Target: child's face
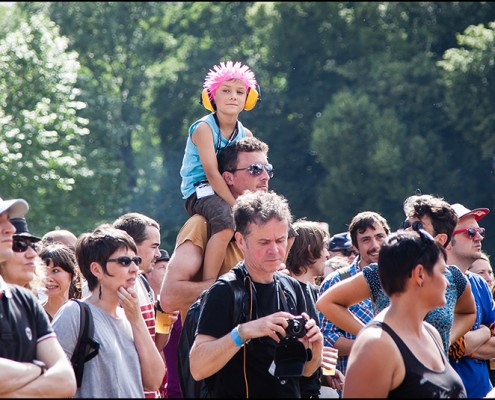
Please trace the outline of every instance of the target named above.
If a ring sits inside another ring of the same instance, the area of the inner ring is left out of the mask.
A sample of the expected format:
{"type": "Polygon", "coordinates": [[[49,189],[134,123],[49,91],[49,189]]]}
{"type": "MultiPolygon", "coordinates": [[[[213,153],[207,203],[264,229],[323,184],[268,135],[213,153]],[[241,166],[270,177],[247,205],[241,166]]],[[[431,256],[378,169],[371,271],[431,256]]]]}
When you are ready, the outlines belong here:
{"type": "Polygon", "coordinates": [[[214,97],[216,107],[224,112],[233,111],[240,113],[244,108],[247,95],[247,89],[243,82],[239,80],[234,79],[234,80],[225,81],[220,85],[215,94],[214,97]]]}

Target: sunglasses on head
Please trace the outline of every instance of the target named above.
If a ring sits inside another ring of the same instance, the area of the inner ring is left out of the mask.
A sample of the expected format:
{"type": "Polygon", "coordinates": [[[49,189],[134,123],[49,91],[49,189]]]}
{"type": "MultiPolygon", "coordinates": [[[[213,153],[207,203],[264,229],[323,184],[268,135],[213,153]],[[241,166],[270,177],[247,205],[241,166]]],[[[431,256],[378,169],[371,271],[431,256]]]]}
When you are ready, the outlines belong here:
{"type": "Polygon", "coordinates": [[[475,238],[477,232],[483,238],[484,238],[486,233],[486,229],[482,227],[477,227],[479,228],[472,228],[456,230],[453,232],[453,236],[454,235],[462,233],[466,233],[466,234],[470,239],[474,239],[475,238]]]}
{"type": "Polygon", "coordinates": [[[272,178],[274,174],[274,170],[272,165],[268,163],[269,164],[254,163],[245,168],[239,168],[229,171],[230,172],[238,171],[243,170],[248,170],[251,176],[260,176],[263,171],[264,168],[268,174],[269,177],[272,178]]]}
{"type": "Polygon", "coordinates": [[[422,222],[420,221],[414,221],[411,223],[410,221],[406,220],[402,222],[401,227],[402,229],[406,229],[410,227],[412,227],[413,230],[418,231],[421,229],[424,229],[424,226],[422,222]]]}
{"type": "Polygon", "coordinates": [[[107,262],[116,262],[123,266],[127,267],[131,265],[132,261],[133,262],[138,266],[142,263],[142,258],[138,256],[133,257],[133,258],[126,256],[122,256],[117,258],[108,259],[107,262]]]}
{"type": "Polygon", "coordinates": [[[39,247],[37,242],[35,242],[19,239],[14,238],[12,247],[13,251],[19,253],[26,252],[30,246],[35,252],[38,252],[39,247]]]}

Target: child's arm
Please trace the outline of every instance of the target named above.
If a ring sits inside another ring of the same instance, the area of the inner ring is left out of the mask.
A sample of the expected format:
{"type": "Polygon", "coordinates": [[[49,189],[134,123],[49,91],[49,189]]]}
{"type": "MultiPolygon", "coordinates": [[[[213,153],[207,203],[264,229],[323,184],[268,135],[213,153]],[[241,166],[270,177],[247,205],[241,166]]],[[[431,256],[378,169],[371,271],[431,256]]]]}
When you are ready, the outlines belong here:
{"type": "Polygon", "coordinates": [[[234,206],[235,200],[218,169],[218,165],[212,138],[213,134],[210,127],[205,123],[200,123],[191,136],[191,139],[198,149],[198,153],[204,170],[209,183],[217,195],[218,195],[227,202],[230,206],[234,206]]]}

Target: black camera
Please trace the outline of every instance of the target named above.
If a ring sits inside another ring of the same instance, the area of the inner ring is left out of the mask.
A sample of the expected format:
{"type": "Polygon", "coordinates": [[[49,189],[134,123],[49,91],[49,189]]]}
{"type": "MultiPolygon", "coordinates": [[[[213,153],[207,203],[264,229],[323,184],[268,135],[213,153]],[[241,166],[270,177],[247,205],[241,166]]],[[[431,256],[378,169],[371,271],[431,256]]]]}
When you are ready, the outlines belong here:
{"type": "Polygon", "coordinates": [[[302,316],[297,316],[293,319],[287,319],[288,325],[286,329],[286,334],[285,339],[295,339],[304,337],[307,331],[305,324],[307,323],[307,319],[302,316]]]}
{"type": "Polygon", "coordinates": [[[304,346],[304,344],[297,339],[304,337],[307,332],[305,325],[307,323],[307,319],[302,316],[297,316],[293,319],[287,319],[288,324],[285,337],[282,337],[279,333],[280,341],[275,348],[274,359],[275,367],[274,376],[281,378],[292,377],[297,377],[302,375],[305,362],[310,359],[309,355],[304,346]]]}

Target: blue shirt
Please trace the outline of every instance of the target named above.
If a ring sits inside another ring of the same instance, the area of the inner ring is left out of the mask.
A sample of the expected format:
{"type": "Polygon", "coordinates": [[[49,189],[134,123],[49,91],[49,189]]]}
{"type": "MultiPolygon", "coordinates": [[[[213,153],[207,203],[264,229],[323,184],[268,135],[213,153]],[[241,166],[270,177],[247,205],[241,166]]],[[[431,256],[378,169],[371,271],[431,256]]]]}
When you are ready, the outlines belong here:
{"type": "Polygon", "coordinates": [[[186,144],[185,152],[180,172],[182,178],[181,191],[184,199],[186,199],[192,195],[195,191],[195,184],[207,178],[200,159],[197,147],[192,141],[191,138],[192,134],[201,122],[206,122],[211,128],[213,135],[213,144],[216,149],[219,144],[219,151],[233,142],[246,137],[246,132],[244,127],[238,120],[237,123],[238,133],[232,141],[227,140],[221,135],[219,127],[216,122],[214,117],[214,113],[205,116],[191,125],[188,131],[188,136],[186,144]]]}
{"type": "MultiPolygon", "coordinates": [[[[320,327],[324,337],[324,345],[327,346],[334,347],[335,342],[341,337],[354,340],[356,336],[339,328],[333,324],[319,311],[320,327]]],[[[361,302],[350,307],[349,306],[349,311],[357,317],[361,321],[366,325],[374,316],[371,300],[368,298],[361,302]]],[[[330,274],[325,278],[320,287],[320,296],[332,286],[341,281],[341,275],[336,271],[330,274]]],[[[348,356],[338,356],[337,368],[345,375],[348,360],[348,356]]],[[[360,272],[360,268],[356,264],[360,261],[358,256],[350,266],[350,276],[354,276],[360,272]]]]}
{"type": "MultiPolygon", "coordinates": [[[[460,360],[449,359],[450,363],[460,376],[465,386],[468,398],[479,398],[483,397],[493,388],[489,376],[489,372],[486,360],[481,360],[467,356],[463,356],[460,360]]],[[[479,328],[481,324],[488,326],[495,321],[495,304],[489,287],[485,280],[477,274],[474,274],[468,271],[467,274],[475,300],[476,306],[476,320],[471,330],[475,330],[479,328]]]]}

